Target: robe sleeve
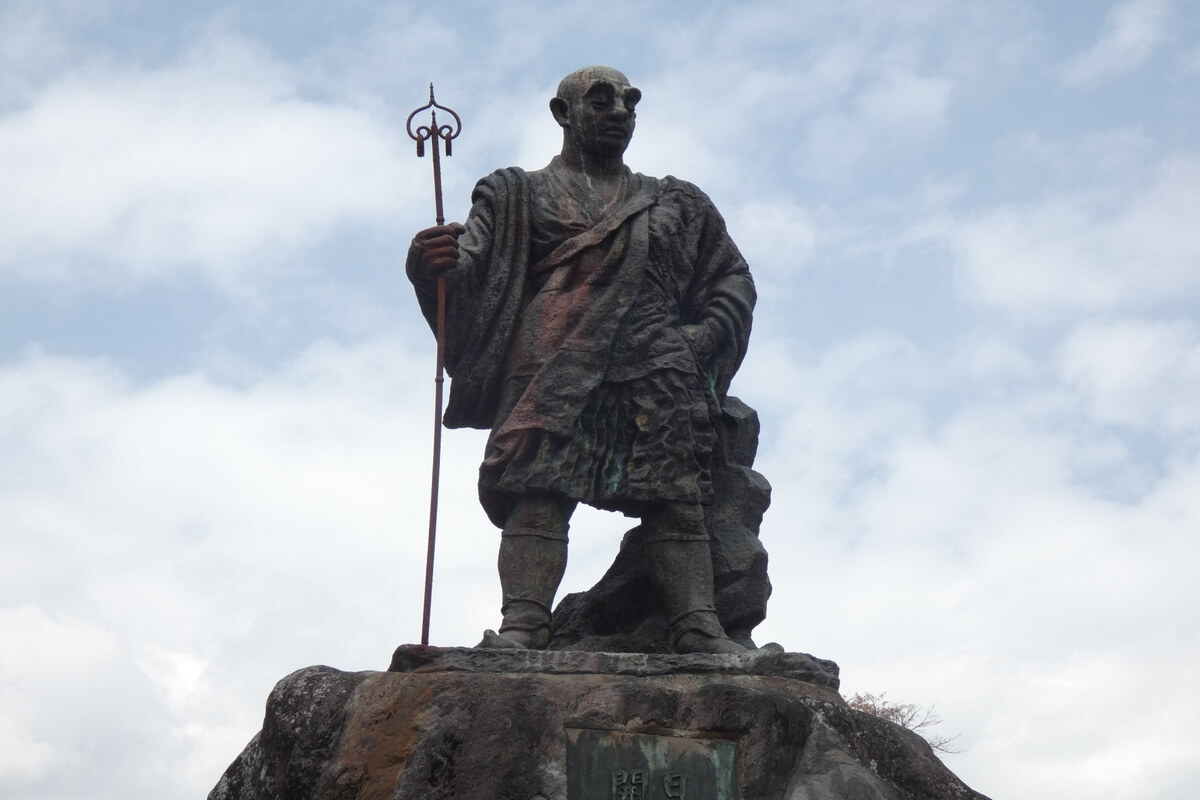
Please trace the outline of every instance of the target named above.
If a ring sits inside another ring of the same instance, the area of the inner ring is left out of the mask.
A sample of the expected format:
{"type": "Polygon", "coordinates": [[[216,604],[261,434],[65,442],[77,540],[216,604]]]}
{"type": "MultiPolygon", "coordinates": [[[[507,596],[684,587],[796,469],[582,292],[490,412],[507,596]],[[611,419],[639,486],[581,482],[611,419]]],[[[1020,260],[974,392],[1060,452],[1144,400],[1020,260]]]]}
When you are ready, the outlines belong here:
{"type": "Polygon", "coordinates": [[[715,354],[702,365],[718,397],[723,399],[746,353],[757,294],[747,263],[728,234],[724,220],[706,195],[692,184],[668,177],[673,189],[686,195],[685,205],[690,209],[687,246],[694,270],[682,303],[681,323],[686,324],[702,324],[712,327],[719,343],[715,354]]]}
{"type": "MultiPolygon", "coordinates": [[[[447,273],[446,371],[452,378],[444,421],[448,428],[492,428],[510,341],[519,318],[526,290],[530,243],[528,191],[528,176],[518,168],[507,168],[480,180],[472,194],[472,208],[459,241],[459,263],[447,273]]],[[[410,250],[407,267],[422,313],[436,331],[436,281],[421,275],[415,268],[415,254],[410,250]]]]}

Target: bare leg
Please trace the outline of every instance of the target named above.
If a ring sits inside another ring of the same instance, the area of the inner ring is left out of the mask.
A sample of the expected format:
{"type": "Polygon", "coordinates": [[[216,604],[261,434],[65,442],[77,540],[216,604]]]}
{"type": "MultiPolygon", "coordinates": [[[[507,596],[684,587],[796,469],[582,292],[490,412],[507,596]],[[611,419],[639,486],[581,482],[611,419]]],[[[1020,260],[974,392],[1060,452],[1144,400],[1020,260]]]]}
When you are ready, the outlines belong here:
{"type": "Polygon", "coordinates": [[[565,569],[567,557],[567,533],[569,520],[576,503],[556,495],[539,493],[526,496],[510,514],[502,534],[498,563],[503,598],[500,636],[515,646],[532,649],[546,649],[550,636],[549,625],[553,601],[565,569]]]}
{"type": "Polygon", "coordinates": [[[729,639],[719,621],[713,602],[713,577],[709,538],[703,524],[703,511],[699,505],[668,504],[642,521],[647,533],[644,549],[650,576],[671,626],[673,649],[679,653],[743,653],[747,649],[729,639]]]}

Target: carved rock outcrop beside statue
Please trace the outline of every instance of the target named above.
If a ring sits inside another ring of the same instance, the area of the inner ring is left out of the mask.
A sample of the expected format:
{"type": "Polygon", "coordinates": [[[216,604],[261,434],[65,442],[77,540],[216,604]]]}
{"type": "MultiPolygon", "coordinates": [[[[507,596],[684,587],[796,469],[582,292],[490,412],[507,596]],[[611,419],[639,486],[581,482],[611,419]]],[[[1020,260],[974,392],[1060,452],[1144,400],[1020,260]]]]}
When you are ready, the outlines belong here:
{"type": "Polygon", "coordinates": [[[689,778],[682,774],[658,775],[666,761],[597,771],[595,758],[638,758],[637,752],[621,749],[621,743],[636,740],[642,750],[658,748],[665,756],[713,747],[735,754],[716,769],[723,787],[711,796],[759,800],[983,800],[946,769],[919,735],[846,706],[837,692],[837,665],[801,654],[757,653],[734,656],[672,656],[569,652],[489,651],[408,646],[398,649],[390,671],[347,673],[321,666],[301,670],[280,681],[269,697],[263,727],[212,790],[208,800],[584,800],[612,797],[618,782],[641,785],[644,798],[677,797],[689,778]],[[595,741],[612,745],[598,754],[595,741]],[[603,789],[587,789],[585,778],[603,789]]]}

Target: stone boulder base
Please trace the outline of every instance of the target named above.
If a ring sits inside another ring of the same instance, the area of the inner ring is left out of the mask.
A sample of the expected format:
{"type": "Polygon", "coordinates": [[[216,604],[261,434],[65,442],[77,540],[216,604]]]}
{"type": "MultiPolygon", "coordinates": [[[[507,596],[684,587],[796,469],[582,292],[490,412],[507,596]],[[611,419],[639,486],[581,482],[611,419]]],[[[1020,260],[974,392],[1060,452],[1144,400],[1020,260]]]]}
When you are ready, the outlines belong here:
{"type": "Polygon", "coordinates": [[[568,795],[567,739],[589,731],[588,739],[639,734],[690,740],[736,742],[734,784],[742,800],[986,800],[949,772],[920,737],[893,724],[848,708],[838,694],[837,665],[799,653],[766,653],[731,656],[683,656],[478,650],[408,646],[398,649],[390,671],[349,673],[322,666],[304,668],[281,680],[269,697],[263,727],[211,791],[208,800],[592,800],[568,795]]]}

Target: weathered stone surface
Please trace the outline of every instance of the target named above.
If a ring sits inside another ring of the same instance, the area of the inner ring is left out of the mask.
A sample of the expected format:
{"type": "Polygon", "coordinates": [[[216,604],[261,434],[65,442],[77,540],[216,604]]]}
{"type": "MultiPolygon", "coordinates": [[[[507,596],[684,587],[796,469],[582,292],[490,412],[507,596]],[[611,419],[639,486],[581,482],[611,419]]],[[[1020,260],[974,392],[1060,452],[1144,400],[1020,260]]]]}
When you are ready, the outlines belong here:
{"type": "Polygon", "coordinates": [[[639,677],[677,675],[747,675],[785,677],[836,690],[839,686],[839,671],[836,663],[806,654],[783,652],[781,648],[747,653],[714,655],[708,654],[645,654],[502,649],[445,648],[417,645],[403,645],[395,651],[388,671],[397,672],[460,671],[484,673],[536,673],[546,675],[590,674],[639,677]]]}
{"type": "Polygon", "coordinates": [[[282,680],[269,697],[263,729],[229,768],[208,797],[213,800],[567,800],[566,733],[584,730],[736,742],[736,781],[742,800],[987,800],[950,774],[920,737],[890,723],[850,709],[832,688],[787,677],[714,671],[673,674],[610,675],[591,672],[544,673],[502,670],[504,654],[485,653],[484,669],[443,668],[437,662],[465,665],[465,652],[442,654],[403,648],[411,671],[344,673],[326,666],[303,669],[282,680]]]}
{"type": "MultiPolygon", "coordinates": [[[[729,395],[724,402],[712,468],[714,503],[705,508],[705,525],[709,534],[713,568],[714,602],[720,622],[731,639],[753,648],[752,631],[765,617],[771,586],[767,572],[768,556],[758,537],[763,516],[770,503],[771,488],[764,476],[752,469],[757,450],[760,428],[756,412],[737,398],[729,395]]],[[[591,590],[566,595],[555,608],[551,623],[551,649],[638,653],[671,653],[669,624],[652,582],[642,548],[640,525],[627,532],[612,566],[591,590]]]]}
{"type": "Polygon", "coordinates": [[[337,761],[349,708],[356,690],[368,673],[345,673],[329,667],[319,666],[297,671],[279,682],[269,696],[262,729],[233,763],[210,794],[210,798],[273,798],[335,797],[341,796],[324,790],[329,778],[329,766],[337,761]]]}

